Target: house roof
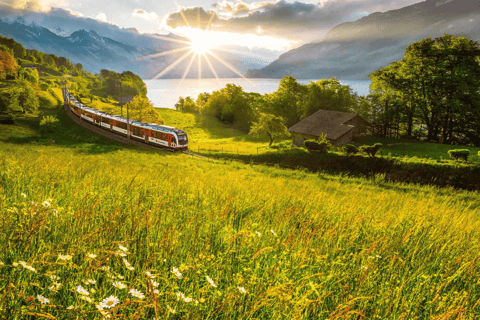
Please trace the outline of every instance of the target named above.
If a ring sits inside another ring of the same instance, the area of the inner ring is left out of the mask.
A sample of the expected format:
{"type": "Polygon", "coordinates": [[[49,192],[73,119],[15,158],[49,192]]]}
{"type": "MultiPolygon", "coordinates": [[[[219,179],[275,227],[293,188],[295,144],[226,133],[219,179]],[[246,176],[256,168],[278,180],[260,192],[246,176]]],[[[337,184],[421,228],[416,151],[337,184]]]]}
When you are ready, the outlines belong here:
{"type": "Polygon", "coordinates": [[[326,134],[327,138],[335,140],[339,138],[352,129],[355,126],[344,124],[358,115],[352,113],[340,112],[325,110],[318,110],[318,111],[289,128],[288,131],[293,133],[297,133],[315,136],[319,136],[322,134],[326,134]]]}

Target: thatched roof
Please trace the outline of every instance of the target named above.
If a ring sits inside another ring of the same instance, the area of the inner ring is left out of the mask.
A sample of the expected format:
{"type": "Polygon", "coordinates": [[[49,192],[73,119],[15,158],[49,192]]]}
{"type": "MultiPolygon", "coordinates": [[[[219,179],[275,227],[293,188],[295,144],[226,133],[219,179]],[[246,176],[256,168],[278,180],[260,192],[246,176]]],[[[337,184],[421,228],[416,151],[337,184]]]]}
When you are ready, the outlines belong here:
{"type": "Polygon", "coordinates": [[[326,134],[328,139],[336,140],[352,129],[354,126],[344,124],[358,115],[352,113],[340,112],[324,110],[320,110],[289,128],[288,131],[292,133],[299,133],[318,137],[322,134],[326,134]]]}

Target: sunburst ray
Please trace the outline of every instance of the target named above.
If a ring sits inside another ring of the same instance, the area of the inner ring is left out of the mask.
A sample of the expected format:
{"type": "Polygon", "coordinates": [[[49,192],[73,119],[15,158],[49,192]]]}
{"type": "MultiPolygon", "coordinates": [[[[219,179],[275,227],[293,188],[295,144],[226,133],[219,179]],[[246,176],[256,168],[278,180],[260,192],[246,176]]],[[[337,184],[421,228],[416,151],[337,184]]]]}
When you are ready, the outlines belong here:
{"type": "Polygon", "coordinates": [[[196,56],[196,54],[194,53],[184,73],[182,77],[181,81],[184,81],[189,72],[194,61],[196,56]]]}
{"type": "Polygon", "coordinates": [[[207,63],[210,68],[216,79],[220,79],[219,78],[210,61],[208,57],[204,52],[203,55],[204,56],[207,63]]]}
{"type": "Polygon", "coordinates": [[[151,81],[155,80],[159,78],[168,72],[181,62],[186,59],[189,55],[193,53],[193,50],[191,50],[178,59],[170,65],[165,69],[155,76],[151,81]]]}
{"type": "Polygon", "coordinates": [[[242,78],[249,80],[246,78],[245,78],[243,74],[237,69],[233,66],[232,66],[227,62],[210,51],[206,52],[209,54],[232,71],[238,75],[242,78]]]}
{"type": "Polygon", "coordinates": [[[191,47],[182,47],[184,48],[174,49],[169,51],[157,53],[141,57],[139,57],[135,60],[139,61],[142,60],[147,60],[153,58],[171,54],[184,51],[187,50],[191,50],[191,47]]]}

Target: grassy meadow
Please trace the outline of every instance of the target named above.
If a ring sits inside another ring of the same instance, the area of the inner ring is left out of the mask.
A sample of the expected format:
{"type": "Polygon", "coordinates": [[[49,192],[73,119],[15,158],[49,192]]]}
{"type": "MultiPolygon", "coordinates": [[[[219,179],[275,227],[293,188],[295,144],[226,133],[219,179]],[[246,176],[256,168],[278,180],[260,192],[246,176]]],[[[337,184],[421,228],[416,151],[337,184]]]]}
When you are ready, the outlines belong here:
{"type": "MultiPolygon", "coordinates": [[[[116,144],[78,127],[61,110],[58,115],[62,123],[51,144],[36,134],[37,127],[24,118],[17,126],[0,125],[0,252],[0,319],[251,319],[477,319],[480,315],[480,195],[476,192],[388,183],[380,180],[368,180],[240,163],[228,160],[215,160],[116,144]]],[[[260,143],[235,134],[227,127],[201,126],[203,120],[195,115],[185,115],[190,123],[184,127],[196,143],[243,143],[246,149],[260,143]]],[[[169,125],[176,125],[166,112],[161,113],[169,125]]]]}

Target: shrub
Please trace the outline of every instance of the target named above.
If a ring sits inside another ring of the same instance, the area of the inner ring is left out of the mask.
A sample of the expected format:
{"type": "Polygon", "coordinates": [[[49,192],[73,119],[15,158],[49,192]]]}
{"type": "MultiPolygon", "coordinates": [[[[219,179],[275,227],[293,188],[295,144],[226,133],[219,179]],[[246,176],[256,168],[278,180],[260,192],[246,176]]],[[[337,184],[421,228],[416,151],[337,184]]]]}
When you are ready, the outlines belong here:
{"type": "Polygon", "coordinates": [[[372,146],[365,145],[360,147],[360,152],[365,153],[372,157],[376,157],[375,156],[378,151],[382,146],[382,144],[381,143],[377,143],[372,146]]]}
{"type": "Polygon", "coordinates": [[[305,146],[309,152],[317,151],[320,153],[326,153],[330,150],[331,146],[331,143],[326,138],[321,136],[318,140],[309,139],[311,140],[305,140],[304,143],[305,146]]]}
{"type": "Polygon", "coordinates": [[[270,146],[270,148],[275,149],[286,149],[291,147],[291,143],[283,142],[275,144],[274,144],[270,146]]]}
{"type": "Polygon", "coordinates": [[[348,144],[344,146],[343,145],[342,150],[343,152],[348,155],[354,155],[359,152],[358,148],[355,146],[351,144],[348,144]]]}
{"type": "Polygon", "coordinates": [[[468,161],[469,151],[470,150],[464,149],[457,149],[453,150],[449,150],[448,153],[451,158],[453,158],[458,161],[460,159],[462,159],[466,161],[466,162],[468,161]]]}
{"type": "Polygon", "coordinates": [[[55,116],[47,115],[42,118],[40,122],[40,133],[44,134],[49,133],[54,133],[59,123],[59,121],[55,116]]]}

